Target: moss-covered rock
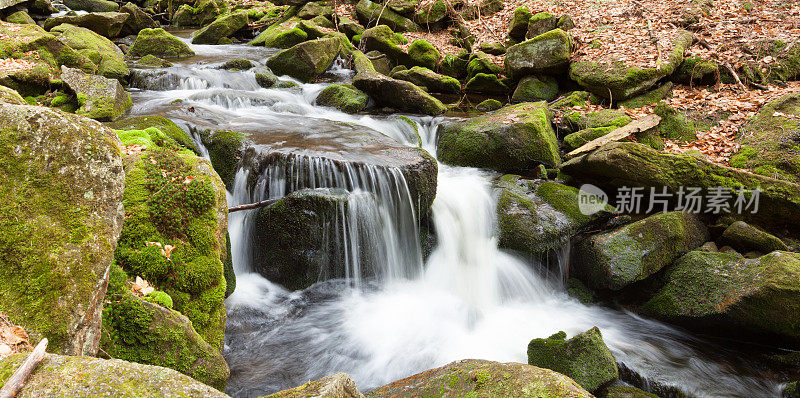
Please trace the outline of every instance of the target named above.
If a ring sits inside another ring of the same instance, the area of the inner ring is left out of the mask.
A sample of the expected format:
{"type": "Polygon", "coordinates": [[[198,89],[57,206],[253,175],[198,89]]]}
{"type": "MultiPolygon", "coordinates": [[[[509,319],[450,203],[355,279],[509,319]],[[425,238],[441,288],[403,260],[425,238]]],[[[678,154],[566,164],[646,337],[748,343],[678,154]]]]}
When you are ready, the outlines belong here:
{"type": "Polygon", "coordinates": [[[547,12],[539,12],[539,13],[532,15],[528,22],[527,29],[525,36],[526,39],[531,39],[557,28],[558,19],[557,17],[547,12]]]}
{"type": "Polygon", "coordinates": [[[135,61],[135,65],[138,67],[155,67],[164,68],[173,66],[172,63],[156,56],[148,54],[141,58],[135,61]]]}
{"type": "Polygon", "coordinates": [[[796,398],[800,397],[800,382],[796,381],[795,382],[789,383],[784,389],[782,394],[783,398],[796,398]]]}
{"type": "Polygon", "coordinates": [[[225,14],[218,17],[213,22],[197,31],[192,38],[192,44],[218,44],[221,39],[229,37],[247,26],[248,22],[248,15],[246,10],[242,10],[228,14],[225,14]]]}
{"type": "Polygon", "coordinates": [[[520,42],[524,41],[528,28],[528,23],[532,16],[532,14],[528,8],[523,6],[515,9],[512,19],[509,24],[508,36],[513,40],[520,42]]]}
{"type": "Polygon", "coordinates": [[[146,55],[152,55],[164,58],[174,58],[189,57],[195,55],[194,51],[190,49],[186,43],[160,28],[154,29],[144,29],[140,31],[134,43],[129,50],[128,55],[134,57],[142,57],[146,55]]]}
{"type": "Polygon", "coordinates": [[[746,62],[742,69],[744,75],[748,80],[761,83],[778,82],[783,82],[797,79],[800,75],[800,49],[795,45],[779,40],[767,39],[753,43],[749,42],[744,44],[744,52],[751,54],[758,54],[758,60],[746,62]],[[772,61],[768,63],[761,61],[768,56],[772,57],[772,61]]]}
{"type": "Polygon", "coordinates": [[[497,110],[503,107],[503,105],[500,101],[493,99],[488,99],[483,101],[476,105],[476,110],[486,112],[497,110]]]}
{"type": "Polygon", "coordinates": [[[643,67],[627,66],[620,60],[593,60],[585,59],[574,62],[570,65],[570,77],[588,91],[605,98],[611,98],[616,101],[624,100],[645,92],[661,79],[672,74],[683,61],[685,50],[692,44],[692,35],[688,32],[682,31],[677,35],[668,51],[667,59],[660,65],[651,68],[643,67]]]}
{"type": "Polygon", "coordinates": [[[565,332],[560,332],[546,339],[533,339],[528,346],[528,364],[552,370],[570,377],[582,387],[591,392],[596,392],[616,381],[619,377],[619,373],[614,356],[605,344],[599,329],[595,327],[566,340],[565,332]]]}
{"type": "Polygon", "coordinates": [[[400,15],[388,8],[378,3],[375,3],[369,0],[359,0],[355,7],[357,17],[364,26],[385,24],[394,31],[400,32],[411,31],[417,31],[421,30],[420,26],[409,19],[400,15]]]}
{"type": "Polygon", "coordinates": [[[20,10],[10,14],[3,19],[7,22],[18,24],[35,24],[35,22],[28,13],[22,10],[20,10]]]}
{"type": "Polygon", "coordinates": [[[193,5],[185,4],[181,5],[172,17],[172,23],[177,26],[183,27],[188,26],[204,26],[211,23],[219,16],[228,12],[229,8],[227,0],[196,0],[193,5]]]}
{"type": "Polygon", "coordinates": [[[754,331],[759,334],[770,333],[796,339],[800,337],[800,254],[778,251],[753,259],[747,259],[734,252],[721,253],[694,251],[687,254],[674,263],[665,275],[666,285],[641,308],[643,312],[658,319],[690,325],[699,323],[716,326],[719,330],[735,327],[754,331]]]}
{"type": "Polygon", "coordinates": [[[528,76],[520,80],[512,96],[512,101],[517,102],[526,102],[543,100],[548,102],[558,98],[558,84],[555,78],[548,76],[528,76]]]}
{"type": "Polygon", "coordinates": [[[307,3],[301,7],[296,15],[298,18],[305,19],[312,19],[318,16],[331,16],[333,13],[333,7],[329,5],[324,1],[320,1],[316,2],[311,2],[307,3]]]}
{"type": "Polygon", "coordinates": [[[507,94],[511,89],[495,74],[477,73],[467,81],[464,87],[464,91],[472,93],[479,93],[499,95],[507,94]]]}
{"type": "Polygon", "coordinates": [[[681,142],[690,142],[697,139],[697,131],[701,129],[695,122],[689,119],[681,112],[675,109],[663,102],[659,102],[654,108],[653,112],[662,118],[655,128],[660,137],[681,142]]]}
{"type": "Polygon", "coordinates": [[[265,67],[260,67],[255,70],[255,77],[256,81],[261,87],[266,88],[270,88],[274,86],[278,82],[278,78],[269,68],[265,67]]]}
{"type": "Polygon", "coordinates": [[[485,53],[479,52],[475,52],[469,56],[469,62],[467,63],[466,70],[467,73],[466,80],[471,80],[476,75],[480,73],[487,74],[493,74],[498,75],[503,73],[503,70],[490,59],[485,53]]]}
{"type": "Polygon", "coordinates": [[[92,120],[45,107],[5,104],[0,107],[0,188],[0,260],[0,306],[9,317],[25,328],[34,342],[45,336],[50,341],[48,349],[52,352],[76,355],[95,355],[100,341],[100,320],[109,268],[123,221],[122,196],[124,178],[118,138],[111,130],[92,120]]]}
{"type": "Polygon", "coordinates": [[[756,227],[742,221],[738,221],[731,224],[723,233],[720,237],[720,242],[724,244],[732,246],[741,252],[757,251],[763,253],[768,253],[778,250],[788,251],[788,246],[778,238],[756,227]]]}
{"type": "Polygon", "coordinates": [[[119,36],[126,20],[128,19],[129,15],[125,13],[115,12],[93,12],[88,14],[76,15],[66,15],[47,19],[44,24],[44,28],[49,30],[56,26],[63,24],[68,24],[86,28],[91,30],[96,33],[107,38],[113,38],[119,36]]]}
{"type": "Polygon", "coordinates": [[[619,106],[629,109],[634,109],[649,105],[654,105],[658,103],[662,100],[670,96],[671,96],[672,90],[674,86],[671,82],[667,82],[645,93],[618,103],[619,106]]]}
{"type": "Polygon", "coordinates": [[[444,0],[437,0],[427,4],[417,8],[417,9],[413,17],[413,21],[420,25],[430,26],[444,21],[447,14],[447,5],[444,0]]]}
{"type": "Polygon", "coordinates": [[[355,381],[348,375],[344,373],[339,373],[316,380],[310,381],[303,385],[271,394],[261,398],[310,398],[314,397],[323,398],[362,398],[365,396],[358,391],[355,381]]]}
{"type": "Polygon", "coordinates": [[[428,92],[458,94],[461,90],[460,82],[456,79],[448,76],[438,74],[429,69],[423,67],[415,66],[410,69],[397,72],[391,74],[392,78],[409,81],[420,87],[424,87],[428,92]]]}
{"type": "Polygon", "coordinates": [[[189,134],[171,120],[162,116],[135,116],[121,119],[111,122],[105,124],[115,130],[144,130],[148,128],[155,128],[181,146],[199,154],[199,150],[189,134]]]}
{"type": "Polygon", "coordinates": [[[72,10],[76,11],[99,12],[110,12],[117,11],[120,7],[118,3],[106,0],[64,0],[63,4],[72,10]]]}
{"type": "Polygon", "coordinates": [[[408,49],[408,54],[413,66],[414,65],[421,66],[430,69],[434,69],[438,63],[438,62],[441,57],[439,51],[428,42],[421,39],[412,41],[408,49]]]}
{"type": "MultiPolygon", "coordinates": [[[[177,398],[227,398],[227,395],[176,371],[160,367],[133,363],[117,359],[103,359],[84,356],[65,356],[48,354],[33,373],[17,397],[22,398],[61,397],[85,397],[108,398],[123,396],[177,398]]],[[[25,360],[25,354],[16,354],[0,362],[0,380],[6,380],[25,360]]]]}
{"type": "Polygon", "coordinates": [[[364,27],[359,24],[351,19],[347,17],[340,17],[338,23],[339,31],[344,33],[349,38],[358,35],[362,35],[364,31],[364,27]]]}
{"type": "Polygon", "coordinates": [[[11,88],[4,86],[0,86],[0,103],[10,104],[17,105],[27,105],[27,103],[21,95],[15,90],[11,88]]]}
{"type": "Polygon", "coordinates": [[[453,77],[457,79],[461,79],[466,77],[466,71],[468,64],[469,56],[465,51],[457,55],[449,54],[445,55],[439,65],[439,72],[442,74],[453,77]]]}
{"type": "Polygon", "coordinates": [[[240,58],[236,59],[229,60],[224,63],[220,66],[221,69],[235,71],[245,71],[253,68],[254,66],[253,62],[249,60],[240,58]]]}
{"type": "Polygon", "coordinates": [[[399,47],[400,43],[395,34],[387,25],[379,25],[372,28],[366,29],[361,36],[361,41],[365,49],[369,51],[375,50],[384,54],[397,65],[403,65],[412,66],[412,61],[408,53],[403,50],[399,47]]]}
{"type": "Polygon", "coordinates": [[[125,21],[122,29],[120,33],[121,36],[136,35],[143,29],[150,28],[158,28],[160,25],[152,19],[152,17],[136,5],[130,2],[129,2],[119,8],[119,12],[128,14],[128,17],[125,21]]]}
{"type": "Polygon", "coordinates": [[[705,60],[697,56],[691,56],[684,59],[680,65],[670,77],[673,82],[684,84],[705,85],[710,85],[716,82],[720,73],[719,68],[716,62],[709,60],[705,60]]]}
{"type": "Polygon", "coordinates": [[[800,182],[800,139],[797,134],[800,129],[800,94],[791,94],[782,97],[772,102],[763,108],[740,129],[737,139],[742,148],[731,158],[731,165],[738,168],[746,168],[751,169],[756,173],[776,178],[780,178],[795,182],[800,182]]]}
{"type": "Polygon", "coordinates": [[[615,385],[607,388],[603,393],[597,396],[603,398],[658,398],[658,396],[656,395],[631,386],[615,385]]]}
{"type": "Polygon", "coordinates": [[[544,102],[536,102],[508,106],[484,116],[476,117],[460,122],[440,126],[438,134],[437,158],[446,163],[461,166],[480,167],[503,171],[528,170],[539,164],[558,166],[561,162],[558,150],[558,143],[551,125],[551,116],[544,102]]]}
{"type": "Polygon", "coordinates": [[[333,84],[328,86],[320,92],[315,101],[317,105],[333,107],[347,113],[356,113],[365,109],[369,100],[369,96],[363,92],[350,85],[333,84]]]}
{"type": "Polygon", "coordinates": [[[623,110],[609,109],[603,109],[599,111],[585,113],[577,112],[570,112],[563,116],[562,124],[569,127],[574,130],[591,129],[601,127],[622,127],[633,121],[623,110]]]}
{"type": "Polygon", "coordinates": [[[269,27],[247,44],[254,45],[262,45],[273,48],[288,48],[308,40],[308,34],[297,26],[298,20],[291,20],[280,24],[276,24],[269,27]]]}
{"type": "Polygon", "coordinates": [[[275,73],[279,75],[287,75],[302,81],[309,82],[315,79],[329,67],[340,52],[341,48],[341,41],[336,38],[322,38],[301,43],[277,53],[267,60],[267,66],[275,73]]]}
{"type": "Polygon", "coordinates": [[[126,79],[130,75],[130,71],[125,62],[123,53],[115,44],[106,38],[88,29],[67,24],[63,24],[52,28],[51,33],[57,34],[57,38],[97,65],[97,72],[101,75],[108,78],[120,80],[126,79]]]}
{"type": "Polygon", "coordinates": [[[599,205],[598,211],[591,214],[584,214],[579,206],[581,194],[586,195],[576,188],[563,185],[558,183],[539,180],[527,180],[515,175],[504,175],[497,184],[500,191],[497,208],[500,239],[500,246],[532,255],[544,254],[550,250],[559,249],[569,242],[571,236],[610,217],[616,211],[609,205],[599,205]]]}
{"type": "Polygon", "coordinates": [[[528,397],[547,398],[588,398],[593,396],[582,388],[574,381],[568,377],[550,370],[518,363],[501,363],[482,360],[462,360],[435,369],[431,369],[404,379],[398,380],[372,391],[367,397],[392,397],[401,396],[424,397],[495,397],[518,398],[528,397]]]}
{"type": "Polygon", "coordinates": [[[571,39],[567,33],[559,29],[555,29],[548,32],[507,48],[505,60],[505,70],[511,77],[518,78],[529,75],[557,72],[569,64],[572,45],[571,39]]]}
{"type": "Polygon", "coordinates": [[[551,104],[550,105],[551,109],[562,109],[576,107],[584,107],[590,103],[590,99],[594,96],[590,93],[585,91],[574,91],[569,93],[562,96],[551,104]]]}
{"type": "Polygon", "coordinates": [[[505,54],[506,50],[506,46],[502,43],[496,42],[485,42],[481,43],[478,49],[482,52],[493,55],[501,55],[505,54]]]}
{"type": "Polygon", "coordinates": [[[580,147],[595,139],[599,138],[613,131],[618,127],[598,127],[585,129],[574,132],[563,137],[563,146],[566,151],[571,151],[580,147]]]}
{"type": "Polygon", "coordinates": [[[619,290],[633,283],[646,279],[688,252],[699,247],[708,240],[708,231],[704,224],[693,214],[682,212],[669,212],[651,216],[644,219],[607,232],[594,235],[576,244],[574,248],[575,274],[593,288],[619,290]]]}
{"type": "Polygon", "coordinates": [[[117,119],[132,106],[132,101],[129,93],[124,90],[119,81],[99,76],[87,74],[79,70],[62,66],[61,80],[77,95],[80,107],[75,113],[94,119],[104,121],[112,121],[117,119]]]}
{"type": "Polygon", "coordinates": [[[214,169],[219,175],[221,179],[228,189],[232,191],[237,166],[242,156],[242,152],[247,141],[245,135],[241,133],[225,130],[221,130],[213,133],[208,138],[204,138],[204,142],[209,152],[209,156],[214,169]]]}

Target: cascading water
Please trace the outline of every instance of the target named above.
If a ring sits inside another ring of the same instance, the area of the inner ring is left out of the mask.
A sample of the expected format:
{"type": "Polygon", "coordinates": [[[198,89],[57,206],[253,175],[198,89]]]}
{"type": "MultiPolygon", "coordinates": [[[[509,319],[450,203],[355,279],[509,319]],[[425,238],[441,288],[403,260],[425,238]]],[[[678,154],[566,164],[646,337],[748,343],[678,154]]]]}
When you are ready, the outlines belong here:
{"type": "MultiPolygon", "coordinates": [[[[404,182],[389,166],[348,170],[340,164],[329,163],[301,154],[286,157],[259,172],[251,186],[253,170],[240,168],[228,204],[233,205],[282,196],[300,188],[342,188],[349,191],[354,204],[341,214],[343,247],[349,257],[365,251],[381,252],[379,278],[367,278],[357,286],[352,282],[361,272],[350,270],[345,276],[353,278],[324,280],[303,291],[290,292],[251,272],[248,212],[231,213],[229,221],[238,290],[226,302],[229,314],[224,354],[232,370],[227,392],[236,397],[252,397],[292,387],[335,372],[349,372],[363,391],[457,359],[474,358],[525,363],[526,344],[534,337],[545,337],[563,329],[569,336],[598,325],[618,361],[648,380],[699,397],[778,397],[780,386],[749,367],[738,356],[655,321],[595,305],[584,305],[564,294],[562,285],[540,275],[542,266],[499,250],[495,233],[495,196],[491,185],[494,175],[473,169],[439,165],[437,196],[431,210],[438,244],[423,265],[419,252],[416,219],[404,182]],[[359,230],[365,220],[374,226],[374,240],[364,241],[347,231],[359,230]]],[[[296,89],[259,89],[251,72],[239,73],[239,80],[229,79],[227,73],[207,65],[183,65],[155,73],[174,76],[136,92],[136,113],[165,113],[173,119],[231,129],[282,125],[302,126],[313,136],[316,128],[340,121],[369,127],[408,145],[418,145],[435,154],[435,131],[440,118],[416,118],[419,135],[405,121],[392,117],[350,115],[312,105],[323,84],[305,84],[296,89]],[[183,109],[190,106],[195,110],[190,115],[183,109]],[[198,77],[204,84],[187,81],[198,77]],[[181,99],[180,107],[169,103],[181,99]]],[[[240,46],[192,46],[203,60],[229,51],[226,59],[244,56],[240,46]]],[[[247,51],[250,58],[262,62],[265,54],[247,51]]]]}

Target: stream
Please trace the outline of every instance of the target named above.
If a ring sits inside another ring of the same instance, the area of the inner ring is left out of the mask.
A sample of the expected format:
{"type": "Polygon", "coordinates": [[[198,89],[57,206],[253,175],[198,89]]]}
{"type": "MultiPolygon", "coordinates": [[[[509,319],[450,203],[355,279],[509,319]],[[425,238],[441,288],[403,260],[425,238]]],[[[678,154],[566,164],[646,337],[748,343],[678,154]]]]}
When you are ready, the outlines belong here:
{"type": "MultiPolygon", "coordinates": [[[[548,275],[544,265],[498,249],[496,233],[496,197],[491,181],[499,175],[476,169],[439,165],[437,195],[432,207],[432,229],[436,231],[436,245],[425,261],[419,241],[419,218],[402,174],[389,164],[371,166],[359,162],[373,156],[368,145],[354,145],[338,133],[350,126],[384,135],[401,145],[420,146],[435,156],[435,130],[445,119],[407,115],[419,130],[397,115],[352,115],[314,105],[314,98],[330,82],[346,82],[352,73],[338,63],[320,84],[300,84],[295,88],[265,89],[257,85],[253,71],[234,72],[217,69],[227,59],[246,58],[261,66],[275,50],[241,45],[189,45],[198,56],[177,61],[172,68],[134,70],[132,115],[164,115],[186,128],[242,131],[250,134],[259,145],[286,155],[255,177],[245,167],[238,170],[228,206],[279,197],[301,188],[342,188],[350,192],[349,206],[337,217],[340,233],[329,238],[339,243],[347,265],[340,275],[327,275],[305,291],[288,291],[252,271],[252,218],[248,211],[232,213],[228,221],[238,288],[227,300],[228,318],[224,355],[232,371],[226,392],[234,397],[255,397],[293,387],[336,372],[349,373],[363,392],[401,378],[460,359],[470,358],[525,363],[528,341],[564,330],[570,336],[598,326],[617,360],[652,383],[675,388],[692,397],[779,397],[781,386],[743,356],[661,323],[599,305],[585,305],[567,295],[559,275],[548,275]],[[364,255],[379,265],[363,278],[364,255]],[[327,155],[343,161],[327,161],[327,155]]],[[[569,253],[567,248],[556,259],[563,267],[569,253]]],[[[189,32],[175,32],[186,39],[189,32]]]]}

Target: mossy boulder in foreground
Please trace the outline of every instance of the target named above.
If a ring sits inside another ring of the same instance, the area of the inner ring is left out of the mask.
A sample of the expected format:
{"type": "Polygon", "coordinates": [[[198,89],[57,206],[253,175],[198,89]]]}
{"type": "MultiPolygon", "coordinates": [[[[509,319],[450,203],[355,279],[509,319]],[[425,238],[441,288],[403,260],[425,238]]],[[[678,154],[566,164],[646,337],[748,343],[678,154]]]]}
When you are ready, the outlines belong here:
{"type": "Polygon", "coordinates": [[[617,290],[644,279],[660,270],[684,254],[702,245],[708,238],[708,230],[696,215],[682,212],[670,212],[654,215],[611,231],[593,235],[578,243],[574,248],[575,268],[576,274],[591,287],[598,289],[608,289],[617,290]]]}
{"type": "Polygon", "coordinates": [[[568,377],[547,369],[519,363],[501,363],[483,360],[468,359],[451,363],[442,367],[428,370],[404,379],[398,380],[372,391],[366,396],[376,398],[401,396],[414,398],[447,396],[456,397],[494,397],[517,398],[533,397],[542,398],[588,398],[593,396],[568,377]]]}
{"type": "Polygon", "coordinates": [[[546,339],[534,339],[528,344],[528,364],[553,370],[569,377],[590,392],[597,392],[602,388],[615,382],[620,376],[614,356],[604,342],[600,330],[595,327],[568,340],[564,332],[560,332],[546,339]]]}
{"type": "Polygon", "coordinates": [[[471,118],[463,121],[440,126],[438,136],[437,155],[440,160],[453,165],[486,168],[509,172],[532,169],[537,165],[558,166],[561,162],[558,147],[558,143],[551,125],[551,116],[544,101],[507,106],[483,116],[471,118]]]}
{"type": "Polygon", "coordinates": [[[277,392],[262,398],[311,398],[315,397],[322,398],[362,398],[365,396],[359,392],[355,383],[351,377],[344,373],[338,373],[317,380],[311,381],[303,385],[293,388],[277,392]]]}
{"type": "Polygon", "coordinates": [[[320,92],[316,99],[317,104],[323,106],[328,106],[336,108],[347,113],[356,113],[365,109],[368,103],[369,99],[368,95],[350,85],[331,84],[320,92]]]}
{"type": "Polygon", "coordinates": [[[274,55],[267,60],[267,65],[272,71],[278,75],[287,75],[302,81],[307,82],[313,81],[329,67],[339,53],[341,48],[341,41],[337,38],[322,38],[301,43],[279,52],[274,55]]]}
{"type": "Polygon", "coordinates": [[[747,259],[734,252],[725,253],[694,251],[685,255],[673,264],[665,275],[666,285],[642,307],[642,312],[662,320],[690,325],[704,325],[720,330],[739,328],[757,333],[763,337],[765,333],[787,337],[796,340],[800,339],[800,254],[782,251],[776,251],[755,259],[747,259]]]}
{"type": "Polygon", "coordinates": [[[161,28],[154,29],[143,29],[137,36],[133,45],[127,54],[132,57],[142,57],[146,55],[152,55],[164,58],[172,58],[189,57],[195,55],[194,51],[190,49],[188,45],[176,37],[167,32],[161,28]]]}
{"type": "Polygon", "coordinates": [[[34,342],[45,336],[50,340],[49,351],[74,355],[95,355],[100,341],[100,322],[109,269],[123,222],[122,196],[124,176],[116,134],[98,122],[79,116],[43,107],[2,104],[0,110],[0,189],[0,262],[0,306],[11,319],[26,329],[34,342]]]}
{"type": "MultiPolygon", "coordinates": [[[[104,359],[81,356],[67,356],[47,354],[16,397],[21,398],[61,397],[81,397],[110,398],[123,396],[128,397],[196,398],[227,398],[227,395],[176,371],[160,367],[133,363],[117,359],[104,359]]],[[[25,360],[25,354],[16,354],[0,361],[0,380],[5,381],[25,360]]]]}

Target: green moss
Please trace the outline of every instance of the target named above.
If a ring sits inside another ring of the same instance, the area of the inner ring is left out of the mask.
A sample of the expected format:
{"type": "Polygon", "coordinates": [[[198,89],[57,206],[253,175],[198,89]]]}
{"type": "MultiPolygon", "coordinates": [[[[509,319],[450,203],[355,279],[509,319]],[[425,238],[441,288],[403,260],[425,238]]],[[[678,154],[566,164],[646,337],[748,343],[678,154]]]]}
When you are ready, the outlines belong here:
{"type": "Polygon", "coordinates": [[[494,99],[487,99],[476,105],[476,109],[479,111],[493,111],[502,108],[503,104],[499,101],[494,99]]]}
{"type": "Polygon", "coordinates": [[[222,69],[234,71],[245,71],[253,68],[254,64],[250,60],[244,59],[234,59],[225,62],[220,68],[222,69]]]}
{"type": "Polygon", "coordinates": [[[617,127],[612,126],[610,127],[598,127],[580,130],[574,133],[570,133],[563,138],[564,147],[568,152],[578,148],[583,145],[584,145],[593,140],[603,136],[615,130],[617,127]]]}
{"type": "Polygon", "coordinates": [[[227,187],[232,188],[236,170],[239,161],[241,148],[246,137],[244,134],[232,131],[224,130],[215,132],[211,137],[211,141],[207,143],[210,158],[215,170],[227,187]]]}
{"type": "Polygon", "coordinates": [[[246,10],[241,10],[232,13],[220,15],[213,22],[197,31],[195,33],[192,39],[192,44],[218,44],[221,39],[226,38],[234,34],[248,25],[248,16],[246,10]]]}
{"type": "Polygon", "coordinates": [[[413,66],[414,65],[425,67],[429,69],[434,69],[438,63],[441,56],[438,50],[425,40],[418,39],[411,42],[411,43],[408,49],[408,53],[413,66]]]}
{"type": "Polygon", "coordinates": [[[512,96],[512,101],[517,102],[538,101],[542,100],[547,101],[552,101],[557,98],[559,89],[556,79],[550,76],[527,76],[519,82],[512,96]]]}
{"type": "Polygon", "coordinates": [[[566,114],[564,118],[564,124],[568,125],[577,130],[590,129],[601,127],[621,127],[626,125],[633,120],[622,110],[606,109],[594,112],[582,113],[577,111],[566,114]]]}
{"type": "Polygon", "coordinates": [[[113,122],[106,123],[106,125],[116,130],[145,130],[149,128],[155,128],[170,140],[160,139],[156,145],[163,146],[174,147],[170,141],[173,141],[184,148],[189,149],[198,154],[199,150],[189,134],[168,118],[161,116],[137,116],[117,120],[113,122]]]}
{"type": "Polygon", "coordinates": [[[171,309],[173,308],[173,301],[171,297],[167,293],[159,291],[155,291],[145,296],[144,295],[144,300],[152,303],[160,305],[163,307],[171,309]]]}
{"type": "Polygon", "coordinates": [[[499,79],[497,75],[493,74],[478,73],[468,80],[464,87],[465,92],[472,92],[488,94],[507,94],[510,90],[508,86],[499,79]]]}
{"type": "Polygon", "coordinates": [[[663,102],[656,105],[653,112],[662,118],[657,128],[661,137],[681,142],[690,142],[697,139],[696,132],[701,129],[696,123],[686,118],[687,117],[676,110],[663,102]]]}
{"type": "Polygon", "coordinates": [[[152,29],[148,28],[140,31],[137,36],[127,55],[133,57],[142,57],[146,55],[152,55],[164,58],[172,58],[187,57],[195,55],[194,51],[189,48],[187,44],[182,41],[161,28],[152,29]]]}
{"type": "Polygon", "coordinates": [[[296,19],[292,19],[280,24],[276,24],[269,27],[247,44],[254,45],[263,45],[267,47],[280,48],[289,48],[293,46],[309,39],[308,34],[297,26],[299,21],[296,19]]]}
{"type": "Polygon", "coordinates": [[[351,85],[347,85],[331,84],[321,91],[316,99],[318,105],[334,107],[346,113],[356,113],[365,109],[368,103],[369,99],[368,95],[357,89],[351,85]]]}
{"type": "Polygon", "coordinates": [[[115,79],[122,80],[126,79],[130,75],[130,71],[126,64],[122,53],[115,44],[108,39],[86,28],[66,24],[62,24],[50,29],[51,33],[58,34],[59,39],[77,52],[92,61],[97,67],[98,73],[105,77],[115,79]]]}

